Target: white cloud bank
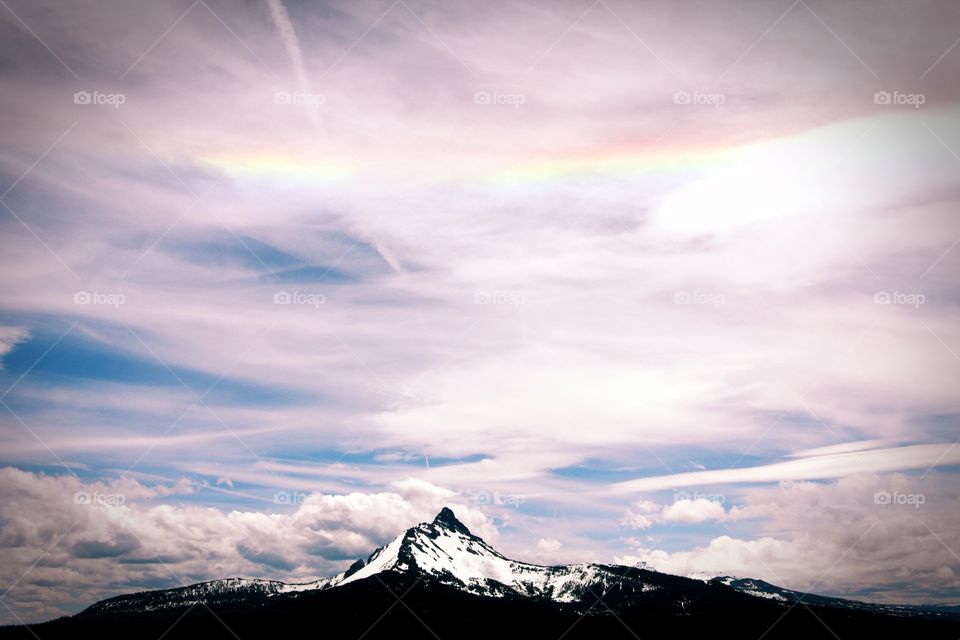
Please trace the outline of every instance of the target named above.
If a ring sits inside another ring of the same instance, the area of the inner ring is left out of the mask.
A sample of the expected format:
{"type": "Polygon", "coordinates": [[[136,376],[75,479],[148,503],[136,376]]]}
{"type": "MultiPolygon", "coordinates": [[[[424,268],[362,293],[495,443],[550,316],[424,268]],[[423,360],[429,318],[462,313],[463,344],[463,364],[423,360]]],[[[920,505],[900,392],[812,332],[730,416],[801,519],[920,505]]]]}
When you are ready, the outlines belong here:
{"type": "MultiPolygon", "coordinates": [[[[708,519],[717,520],[726,533],[692,549],[671,550],[663,548],[677,535],[669,529],[660,538],[634,539],[634,550],[618,559],[626,563],[645,562],[657,570],[680,574],[736,575],[763,579],[787,588],[857,597],[873,601],[927,603],[948,600],[960,584],[960,558],[954,550],[960,549],[960,494],[948,474],[922,480],[899,474],[860,474],[829,483],[785,482],[776,487],[750,490],[745,504],[729,510],[724,518],[716,508],[693,509],[693,503],[683,503],[680,509],[664,508],[663,515],[674,514],[670,522],[696,522],[708,519]],[[752,519],[751,525],[737,521],[752,519]]],[[[627,519],[628,523],[642,529],[649,523],[627,519]]]]}
{"type": "Polygon", "coordinates": [[[137,590],[175,586],[213,578],[239,576],[304,581],[334,574],[420,521],[430,521],[443,506],[451,505],[466,525],[487,539],[496,540],[497,532],[486,516],[469,505],[460,504],[452,492],[418,480],[397,482],[388,492],[338,495],[310,494],[299,498],[293,512],[223,511],[186,502],[158,503],[156,498],[189,494],[193,487],[187,482],[149,487],[134,480],[85,483],[69,475],[49,476],[5,467],[0,470],[0,580],[11,588],[4,601],[25,621],[37,621],[72,612],[101,598],[137,590]]]}

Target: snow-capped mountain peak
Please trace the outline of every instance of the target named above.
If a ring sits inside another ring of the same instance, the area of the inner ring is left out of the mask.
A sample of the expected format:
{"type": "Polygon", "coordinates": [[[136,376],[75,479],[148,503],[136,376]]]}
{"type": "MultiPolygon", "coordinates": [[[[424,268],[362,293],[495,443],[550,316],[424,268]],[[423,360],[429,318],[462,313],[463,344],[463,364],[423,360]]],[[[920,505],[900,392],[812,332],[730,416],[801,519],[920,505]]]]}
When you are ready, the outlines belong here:
{"type": "MultiPolygon", "coordinates": [[[[430,606],[437,611],[509,612],[514,620],[545,619],[550,627],[569,614],[583,618],[626,614],[641,615],[645,623],[658,618],[673,621],[695,615],[714,616],[716,620],[749,619],[756,615],[770,616],[774,625],[799,604],[845,610],[844,616],[867,614],[903,618],[922,617],[950,621],[958,615],[949,608],[909,607],[871,604],[792,591],[754,579],[719,577],[708,580],[668,575],[642,567],[599,564],[541,566],[508,559],[474,534],[446,507],[433,520],[411,527],[363,560],[357,560],[342,574],[306,583],[292,584],[269,580],[228,578],[172,589],[128,594],[100,601],[76,616],[86,625],[105,620],[107,625],[144,619],[149,625],[158,620],[173,621],[175,628],[198,605],[230,615],[249,615],[245,620],[271,625],[290,616],[314,630],[318,606],[336,621],[341,610],[384,617],[380,611],[368,612],[364,607],[385,597],[383,586],[408,593],[417,588],[417,597],[443,606],[430,606]]],[[[354,619],[352,612],[338,621],[354,619]]],[[[608,637],[603,633],[588,637],[608,637]]]]}
{"type": "MultiPolygon", "coordinates": [[[[513,596],[538,597],[563,602],[577,601],[592,587],[605,587],[622,580],[622,571],[603,565],[542,566],[511,560],[498,552],[459,521],[452,510],[444,507],[431,523],[422,523],[409,529],[388,544],[373,553],[364,567],[342,580],[332,579],[333,584],[345,584],[367,578],[384,571],[416,574],[423,579],[450,585],[474,593],[496,597],[513,596]]],[[[656,589],[654,585],[638,584],[639,591],[650,591],[656,589]]]]}
{"type": "Polygon", "coordinates": [[[445,506],[432,522],[419,524],[408,529],[386,545],[374,551],[364,566],[337,584],[344,584],[363,579],[383,571],[411,572],[418,573],[447,582],[452,578],[467,586],[488,579],[498,580],[511,578],[514,563],[503,556],[480,538],[472,534],[466,526],[458,520],[452,510],[445,506]]]}
{"type": "MultiPolygon", "coordinates": [[[[251,598],[271,598],[289,594],[327,590],[389,573],[412,577],[419,581],[444,585],[475,594],[493,597],[521,597],[547,600],[562,604],[593,602],[592,593],[614,593],[613,597],[638,601],[666,588],[676,588],[676,581],[686,579],[662,575],[645,567],[628,567],[600,564],[542,566],[509,559],[473,533],[459,520],[450,508],[445,507],[430,521],[415,525],[372,553],[367,560],[357,560],[343,573],[311,582],[294,584],[265,580],[230,579],[213,581],[176,589],[126,595],[102,601],[89,609],[90,613],[156,610],[203,603],[241,601],[251,598]]],[[[778,588],[755,581],[717,578],[690,582],[725,585],[751,595],[779,601],[790,600],[778,588]]]]}
{"type": "Polygon", "coordinates": [[[376,581],[416,585],[437,593],[450,593],[450,589],[498,599],[530,600],[583,614],[650,607],[676,615],[687,615],[694,611],[707,611],[719,604],[752,611],[758,610],[747,601],[768,602],[760,606],[787,606],[798,603],[902,617],[921,615],[945,618],[953,615],[950,610],[870,604],[791,591],[756,579],[726,577],[692,579],[660,573],[645,567],[596,564],[541,566],[508,559],[470,531],[449,508],[442,509],[433,520],[413,526],[371,554],[367,560],[357,560],[343,573],[311,582],[292,584],[269,580],[231,578],[206,582],[179,588],[129,594],[100,601],[81,613],[80,617],[144,615],[200,605],[232,609],[253,607],[290,606],[328,596],[325,592],[346,585],[353,594],[365,594],[371,586],[381,593],[376,581]]]}
{"type": "Polygon", "coordinates": [[[593,589],[605,590],[613,585],[637,594],[657,590],[658,586],[636,578],[624,581],[626,567],[595,565],[539,566],[509,559],[471,532],[449,508],[443,508],[433,520],[409,528],[387,544],[375,550],[366,561],[358,560],[344,573],[307,583],[289,584],[274,581],[226,579],[175,589],[121,596],[97,603],[89,611],[123,611],[163,609],[212,601],[240,600],[254,595],[268,597],[307,591],[325,590],[361,581],[386,572],[413,576],[422,581],[442,584],[476,594],[497,597],[532,597],[567,603],[580,601],[593,589]]]}

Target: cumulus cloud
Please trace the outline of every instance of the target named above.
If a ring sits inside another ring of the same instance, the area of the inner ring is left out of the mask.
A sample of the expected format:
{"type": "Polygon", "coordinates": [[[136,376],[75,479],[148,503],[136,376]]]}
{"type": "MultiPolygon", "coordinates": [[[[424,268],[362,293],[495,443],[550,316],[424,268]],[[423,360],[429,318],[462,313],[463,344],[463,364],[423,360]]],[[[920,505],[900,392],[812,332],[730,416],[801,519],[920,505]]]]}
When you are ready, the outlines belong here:
{"type": "Polygon", "coordinates": [[[417,481],[398,483],[394,491],[337,495],[305,494],[292,511],[280,513],[249,510],[224,511],[183,502],[157,501],[161,497],[190,493],[189,482],[147,485],[131,479],[87,483],[68,475],[50,476],[7,467],[0,469],[0,558],[4,583],[14,586],[4,600],[25,620],[38,620],[75,611],[97,599],[139,589],[164,587],[229,576],[264,577],[304,581],[336,573],[416,523],[430,519],[447,504],[477,533],[495,540],[496,532],[491,521],[470,505],[459,504],[448,491],[417,481]]]}
{"type": "Polygon", "coordinates": [[[554,538],[543,538],[538,541],[536,546],[539,550],[552,553],[558,551],[563,546],[562,542],[554,538]]]}
{"type": "Polygon", "coordinates": [[[726,517],[726,513],[721,503],[703,498],[698,498],[694,500],[679,500],[664,508],[662,515],[665,522],[697,523],[714,520],[721,520],[726,517]]]}
{"type": "Polygon", "coordinates": [[[784,482],[777,487],[751,489],[739,517],[760,518],[761,530],[749,536],[733,522],[705,545],[688,550],[672,551],[649,547],[649,542],[637,541],[635,550],[620,560],[626,562],[646,562],[656,569],[678,574],[704,573],[760,578],[792,589],[848,595],[875,601],[908,601],[916,603],[936,601],[954,592],[960,579],[960,561],[952,551],[960,545],[958,513],[960,497],[948,476],[929,477],[923,481],[901,474],[878,475],[860,474],[828,483],[784,482]]]}
{"type": "Polygon", "coordinates": [[[723,521],[729,516],[721,501],[705,497],[697,497],[691,498],[681,497],[666,505],[661,506],[649,500],[642,500],[635,503],[620,524],[636,529],[647,529],[656,524],[669,523],[678,523],[695,524],[710,521],[723,521]]]}

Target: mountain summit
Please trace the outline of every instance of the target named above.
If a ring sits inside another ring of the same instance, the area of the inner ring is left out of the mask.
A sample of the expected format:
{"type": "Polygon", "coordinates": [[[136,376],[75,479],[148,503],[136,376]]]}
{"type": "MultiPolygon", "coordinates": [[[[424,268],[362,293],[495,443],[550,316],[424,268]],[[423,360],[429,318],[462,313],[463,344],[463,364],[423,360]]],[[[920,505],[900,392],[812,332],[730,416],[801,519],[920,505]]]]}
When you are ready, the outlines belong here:
{"type": "Polygon", "coordinates": [[[179,588],[120,596],[99,602],[84,611],[85,615],[163,610],[211,602],[225,603],[242,600],[252,594],[263,597],[330,589],[356,583],[385,573],[412,576],[429,583],[446,585],[474,594],[494,597],[533,598],[568,604],[589,600],[588,595],[592,590],[606,590],[616,585],[619,595],[649,593],[661,588],[653,581],[639,579],[640,574],[650,577],[664,574],[627,567],[596,564],[541,566],[508,559],[467,528],[449,507],[444,507],[431,522],[424,522],[408,529],[388,543],[372,552],[366,561],[357,559],[344,573],[310,582],[289,584],[270,580],[232,578],[211,581],[179,588]]]}
{"type": "Polygon", "coordinates": [[[547,567],[510,560],[473,533],[458,519],[450,508],[444,507],[431,523],[422,523],[407,530],[389,543],[373,552],[364,566],[351,575],[332,578],[330,586],[348,584],[386,571],[413,574],[420,578],[448,585],[474,593],[491,596],[534,596],[562,602],[574,601],[581,596],[586,584],[608,584],[617,578],[615,573],[598,565],[579,565],[547,567]]]}
{"type": "Polygon", "coordinates": [[[457,519],[453,511],[448,507],[443,507],[433,521],[434,525],[446,527],[458,532],[470,535],[470,533],[466,526],[457,519]]]}

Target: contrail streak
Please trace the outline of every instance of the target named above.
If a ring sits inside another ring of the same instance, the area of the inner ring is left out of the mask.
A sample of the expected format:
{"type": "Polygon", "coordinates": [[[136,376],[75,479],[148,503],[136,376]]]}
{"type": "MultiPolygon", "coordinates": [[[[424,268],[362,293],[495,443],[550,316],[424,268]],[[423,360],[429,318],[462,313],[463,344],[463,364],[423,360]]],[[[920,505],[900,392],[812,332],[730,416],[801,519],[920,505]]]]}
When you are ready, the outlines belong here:
{"type": "MultiPolygon", "coordinates": [[[[283,42],[289,56],[297,82],[298,89],[305,94],[311,94],[310,84],[303,58],[299,41],[287,10],[280,0],[266,0],[274,24],[283,42]]],[[[320,126],[318,114],[315,108],[308,106],[308,111],[315,127],[319,130],[320,126]]]]}

